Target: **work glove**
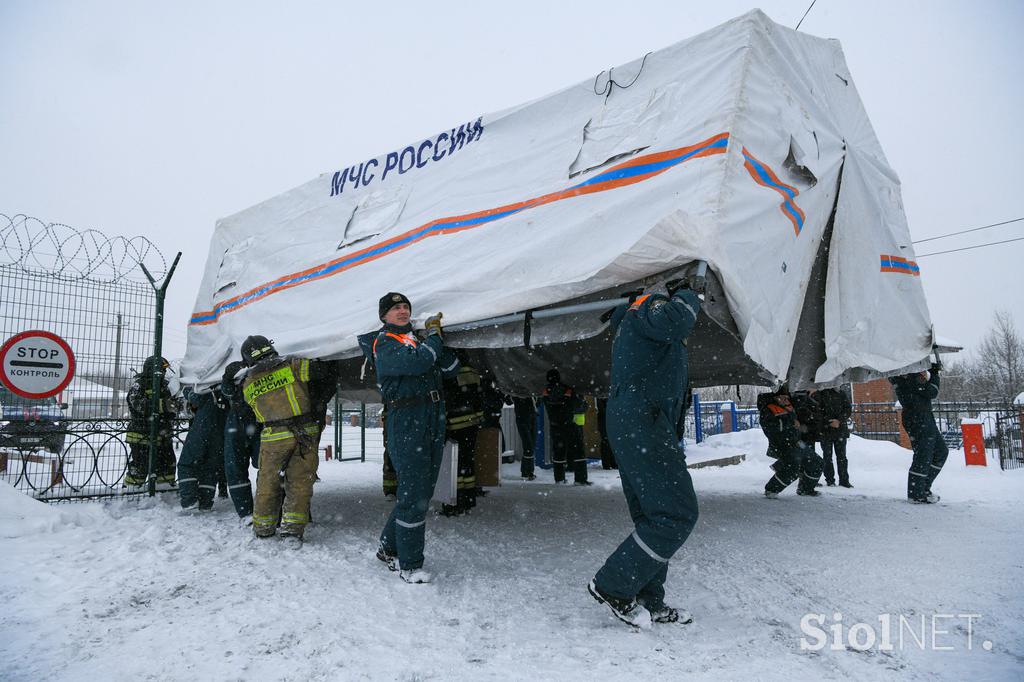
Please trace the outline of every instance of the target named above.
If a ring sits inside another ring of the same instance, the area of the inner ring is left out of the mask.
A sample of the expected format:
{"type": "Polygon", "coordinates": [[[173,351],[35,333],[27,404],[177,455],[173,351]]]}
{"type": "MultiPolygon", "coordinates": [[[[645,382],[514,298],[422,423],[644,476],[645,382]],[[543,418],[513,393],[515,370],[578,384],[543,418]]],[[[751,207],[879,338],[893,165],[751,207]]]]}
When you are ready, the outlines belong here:
{"type": "Polygon", "coordinates": [[[939,362],[933,362],[931,366],[931,372],[934,374],[938,374],[942,368],[942,364],[939,362]]]}
{"type": "Polygon", "coordinates": [[[578,413],[574,415],[574,422],[576,426],[581,426],[581,427],[585,425],[585,413],[578,413]]]}
{"type": "Polygon", "coordinates": [[[425,329],[428,336],[435,335],[441,335],[442,331],[441,320],[444,315],[440,312],[427,318],[425,322],[425,329]]]}
{"type": "Polygon", "coordinates": [[[667,281],[665,284],[670,299],[679,289],[689,288],[688,283],[684,278],[675,278],[667,281]]]}
{"type": "Polygon", "coordinates": [[[225,369],[222,379],[228,383],[235,383],[235,378],[237,374],[245,365],[240,361],[234,361],[229,363],[225,369]]]}
{"type": "Polygon", "coordinates": [[[221,409],[225,410],[229,408],[229,403],[225,396],[218,390],[214,390],[212,393],[213,399],[216,405],[221,409]]]}

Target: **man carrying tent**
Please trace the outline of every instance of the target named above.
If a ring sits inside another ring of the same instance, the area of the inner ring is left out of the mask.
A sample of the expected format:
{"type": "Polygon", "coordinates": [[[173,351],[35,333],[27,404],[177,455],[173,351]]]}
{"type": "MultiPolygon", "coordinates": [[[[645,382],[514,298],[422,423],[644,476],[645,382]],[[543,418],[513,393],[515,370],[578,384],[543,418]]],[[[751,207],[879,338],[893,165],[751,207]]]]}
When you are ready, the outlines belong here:
{"type": "Polygon", "coordinates": [[[303,358],[288,358],[280,356],[269,339],[259,335],[248,337],[242,345],[241,354],[248,371],[242,385],[242,396],[263,427],[260,437],[259,467],[253,513],[253,530],[257,538],[273,537],[279,524],[281,537],[296,545],[301,545],[305,528],[310,520],[310,504],[318,466],[318,448],[320,425],[314,406],[312,383],[328,372],[320,362],[303,358]]]}
{"type": "Polygon", "coordinates": [[[515,414],[516,427],[522,445],[521,476],[524,480],[530,481],[535,480],[535,465],[534,444],[536,432],[536,410],[533,398],[527,397],[512,397],[515,414]]]}
{"type": "Polygon", "coordinates": [[[182,509],[206,511],[212,510],[220,471],[224,465],[224,435],[227,412],[225,402],[218,386],[203,390],[185,389],[184,394],[192,413],[189,429],[178,463],[179,500],[182,509]]]}
{"type": "Polygon", "coordinates": [[[236,511],[245,526],[251,524],[253,511],[253,496],[249,473],[250,463],[258,468],[261,426],[252,410],[244,401],[241,386],[236,378],[237,374],[243,369],[244,363],[237,361],[228,364],[222,377],[221,392],[229,405],[226,420],[224,438],[224,461],[229,494],[236,511]]]}
{"type": "Polygon", "coordinates": [[[911,502],[928,504],[938,502],[940,498],[931,492],[931,486],[947,459],[948,448],[938,429],[932,410],[932,400],[938,396],[940,381],[938,364],[933,364],[930,373],[926,371],[889,378],[894,388],[896,396],[902,407],[902,422],[910,438],[914,454],[908,477],[908,498],[911,502]]]}
{"type": "Polygon", "coordinates": [[[664,604],[664,587],[669,560],[686,541],[698,518],[697,500],[680,445],[679,427],[688,380],[688,354],[685,342],[693,330],[703,298],[678,280],[667,282],[668,296],[650,293],[616,309],[610,321],[617,327],[613,341],[610,396],[608,403],[608,434],[619,468],[623,490],[635,528],[606,561],[587,588],[599,603],[606,604],[617,618],[635,627],[648,628],[652,623],[691,622],[692,617],[664,604]]]}
{"type": "Polygon", "coordinates": [[[462,362],[455,376],[444,378],[444,400],[447,419],[447,436],[458,444],[457,498],[455,506],[444,504],[441,511],[445,516],[459,515],[466,513],[476,506],[477,491],[475,461],[477,437],[484,419],[483,400],[480,373],[471,366],[462,362]]]}
{"type": "Polygon", "coordinates": [[[144,361],[142,371],[136,375],[127,395],[127,402],[130,418],[125,438],[130,450],[128,469],[125,478],[125,486],[141,486],[145,483],[148,468],[150,420],[155,415],[151,415],[152,381],[154,373],[159,373],[161,377],[158,388],[157,414],[158,424],[155,470],[157,484],[173,484],[175,480],[175,469],[176,463],[172,442],[174,419],[177,405],[170,392],[167,380],[162,377],[169,364],[163,357],[151,356],[144,361]]]}
{"type": "Polygon", "coordinates": [[[373,341],[371,351],[378,383],[387,414],[387,450],[398,475],[397,501],[381,533],[377,557],[408,583],[429,583],[433,576],[423,569],[426,513],[440,469],[446,433],[446,419],[442,377],[455,375],[459,365],[458,359],[443,343],[440,312],[426,319],[426,339],[420,339],[412,330],[410,300],[401,293],[389,292],[379,300],[379,317],[384,324],[373,341]]]}
{"type": "Polygon", "coordinates": [[[551,368],[546,375],[547,384],[542,394],[540,401],[546,411],[551,432],[552,453],[551,457],[555,483],[564,483],[567,465],[571,462],[573,470],[575,485],[590,485],[587,478],[587,463],[583,447],[581,428],[585,420],[586,404],[575,392],[573,387],[562,383],[559,369],[551,368]]]}
{"type": "Polygon", "coordinates": [[[823,464],[821,457],[814,452],[813,440],[807,442],[805,435],[807,431],[802,429],[787,389],[784,385],[774,392],[763,393],[758,396],[757,403],[761,427],[769,441],[768,456],[778,460],[771,466],[775,473],[765,486],[764,496],[773,499],[799,477],[797,495],[816,496],[821,494],[814,489],[821,475],[823,464]]]}

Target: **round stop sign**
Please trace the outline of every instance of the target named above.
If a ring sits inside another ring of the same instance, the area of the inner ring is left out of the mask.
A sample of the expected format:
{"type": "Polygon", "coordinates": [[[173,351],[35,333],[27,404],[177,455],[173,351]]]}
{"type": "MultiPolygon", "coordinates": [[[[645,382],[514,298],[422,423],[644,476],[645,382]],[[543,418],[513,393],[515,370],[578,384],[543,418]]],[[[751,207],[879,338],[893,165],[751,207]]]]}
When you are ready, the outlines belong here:
{"type": "Polygon", "coordinates": [[[35,399],[50,397],[64,390],[73,378],[75,366],[75,357],[70,347],[60,336],[39,329],[20,333],[7,340],[0,349],[0,381],[14,393],[26,398],[35,399]]]}

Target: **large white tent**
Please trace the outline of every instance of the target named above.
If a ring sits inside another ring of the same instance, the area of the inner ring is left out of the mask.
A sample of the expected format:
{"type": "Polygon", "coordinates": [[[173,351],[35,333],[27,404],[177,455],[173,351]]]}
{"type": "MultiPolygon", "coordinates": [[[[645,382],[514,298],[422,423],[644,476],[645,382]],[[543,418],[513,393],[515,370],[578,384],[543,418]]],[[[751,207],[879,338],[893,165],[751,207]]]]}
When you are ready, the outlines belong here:
{"type": "MultiPolygon", "coordinates": [[[[451,328],[497,317],[619,297],[625,290],[654,285],[704,260],[710,268],[709,298],[690,345],[694,385],[749,383],[833,384],[914,369],[926,364],[934,338],[901,202],[899,180],[885,159],[837,43],[782,27],[755,10],[726,24],[511,110],[470,118],[436,134],[337,170],[218,222],[190,325],[183,380],[212,383],[249,334],[266,334],[284,354],[344,359],[343,387],[354,393],[363,387],[357,336],[379,327],[377,299],[387,291],[402,291],[413,301],[416,320],[440,311],[451,328]]],[[[556,364],[570,381],[600,393],[607,383],[610,334],[597,311],[478,326],[446,335],[513,392],[534,391],[543,381],[544,369],[556,364]]]]}

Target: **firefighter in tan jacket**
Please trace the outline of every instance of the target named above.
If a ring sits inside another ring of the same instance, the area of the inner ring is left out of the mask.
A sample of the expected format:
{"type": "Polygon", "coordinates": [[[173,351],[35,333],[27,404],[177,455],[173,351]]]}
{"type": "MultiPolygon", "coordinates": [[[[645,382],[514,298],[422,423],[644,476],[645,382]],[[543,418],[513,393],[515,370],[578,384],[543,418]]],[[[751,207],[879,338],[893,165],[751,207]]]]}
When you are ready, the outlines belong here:
{"type": "Polygon", "coordinates": [[[250,335],[242,345],[243,360],[249,369],[242,388],[243,397],[263,427],[260,439],[259,467],[253,513],[253,527],[255,535],[260,538],[273,537],[279,524],[282,538],[301,538],[310,519],[310,503],[317,474],[320,426],[317,420],[311,396],[311,370],[315,373],[319,364],[308,359],[280,357],[267,337],[250,335]]]}

